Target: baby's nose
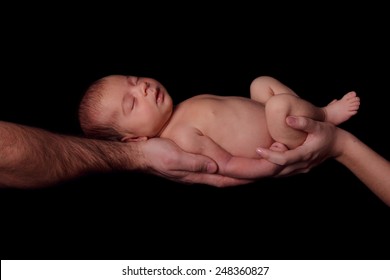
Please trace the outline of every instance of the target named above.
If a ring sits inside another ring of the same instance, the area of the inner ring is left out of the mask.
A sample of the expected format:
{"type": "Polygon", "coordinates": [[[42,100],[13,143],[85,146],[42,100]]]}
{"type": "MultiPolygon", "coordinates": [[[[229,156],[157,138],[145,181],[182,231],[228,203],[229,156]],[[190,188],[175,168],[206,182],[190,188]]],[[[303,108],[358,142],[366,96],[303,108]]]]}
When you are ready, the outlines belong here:
{"type": "Polygon", "coordinates": [[[145,93],[146,91],[146,96],[149,94],[155,94],[156,90],[154,87],[150,87],[150,86],[151,85],[147,86],[146,90],[145,93]]]}

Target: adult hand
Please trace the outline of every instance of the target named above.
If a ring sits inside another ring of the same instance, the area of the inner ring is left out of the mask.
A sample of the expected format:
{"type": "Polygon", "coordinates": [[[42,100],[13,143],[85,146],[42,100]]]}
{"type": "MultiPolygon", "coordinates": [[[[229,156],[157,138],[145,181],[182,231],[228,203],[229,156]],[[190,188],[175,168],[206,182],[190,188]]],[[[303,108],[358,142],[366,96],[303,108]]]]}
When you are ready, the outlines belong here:
{"type": "Polygon", "coordinates": [[[217,164],[211,159],[206,156],[188,153],[184,151],[171,140],[160,138],[152,138],[146,141],[140,142],[141,146],[142,161],[145,164],[142,169],[147,172],[163,177],[170,180],[182,183],[191,184],[197,183],[201,184],[205,184],[218,187],[223,187],[240,185],[252,182],[249,180],[233,178],[217,174],[218,168],[217,164]]]}
{"type": "Polygon", "coordinates": [[[300,146],[294,149],[283,152],[274,151],[263,147],[258,147],[257,152],[261,157],[270,161],[271,162],[284,166],[280,173],[274,177],[279,177],[288,176],[301,173],[305,173],[309,171],[314,167],[326,160],[327,158],[336,156],[335,144],[337,136],[337,127],[327,122],[320,122],[304,117],[296,117],[290,116],[286,118],[287,124],[293,128],[307,132],[308,135],[304,143],[300,146]]]}

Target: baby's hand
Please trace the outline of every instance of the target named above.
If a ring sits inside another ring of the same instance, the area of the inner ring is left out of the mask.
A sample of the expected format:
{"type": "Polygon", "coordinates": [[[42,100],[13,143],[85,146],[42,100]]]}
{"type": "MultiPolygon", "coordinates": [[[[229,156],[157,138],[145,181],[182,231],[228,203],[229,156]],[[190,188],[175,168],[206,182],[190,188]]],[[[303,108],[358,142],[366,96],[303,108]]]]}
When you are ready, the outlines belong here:
{"type": "Polygon", "coordinates": [[[270,147],[269,149],[273,151],[282,152],[284,152],[288,150],[288,147],[283,144],[278,142],[274,142],[270,147]]]}

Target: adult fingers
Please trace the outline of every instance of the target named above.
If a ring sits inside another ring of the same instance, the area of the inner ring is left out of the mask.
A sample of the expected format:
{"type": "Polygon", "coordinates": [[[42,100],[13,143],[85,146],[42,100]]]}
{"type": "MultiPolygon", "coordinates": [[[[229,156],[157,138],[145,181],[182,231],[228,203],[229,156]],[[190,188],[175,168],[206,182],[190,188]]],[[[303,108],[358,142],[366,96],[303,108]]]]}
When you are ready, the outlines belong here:
{"type": "Polygon", "coordinates": [[[217,164],[214,161],[207,157],[202,155],[188,154],[188,155],[181,157],[180,156],[180,161],[178,165],[181,167],[177,170],[192,172],[201,173],[213,173],[217,172],[218,168],[217,164]]]}
{"type": "Polygon", "coordinates": [[[301,163],[299,163],[287,166],[281,170],[281,172],[274,177],[285,177],[303,173],[306,173],[310,171],[310,166],[303,162],[301,163]]]}
{"type": "Polygon", "coordinates": [[[253,182],[253,180],[242,179],[232,178],[217,174],[197,173],[187,173],[185,177],[179,180],[181,182],[185,182],[191,184],[196,183],[200,184],[204,184],[216,187],[230,187],[242,185],[247,184],[253,182]]]}

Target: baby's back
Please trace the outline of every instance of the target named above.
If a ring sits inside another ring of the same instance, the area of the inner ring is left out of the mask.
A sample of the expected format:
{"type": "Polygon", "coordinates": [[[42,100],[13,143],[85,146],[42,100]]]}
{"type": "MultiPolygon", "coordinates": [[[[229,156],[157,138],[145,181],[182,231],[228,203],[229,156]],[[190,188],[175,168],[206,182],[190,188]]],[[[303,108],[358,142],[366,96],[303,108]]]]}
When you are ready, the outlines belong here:
{"type": "Polygon", "coordinates": [[[173,137],[183,126],[191,126],[204,135],[209,137],[227,151],[236,156],[257,157],[255,149],[260,146],[267,147],[272,144],[272,140],[268,132],[265,116],[265,110],[262,104],[248,98],[233,96],[221,96],[204,94],[193,97],[184,101],[177,106],[169,125],[171,129],[167,129],[169,138],[173,137]]]}

